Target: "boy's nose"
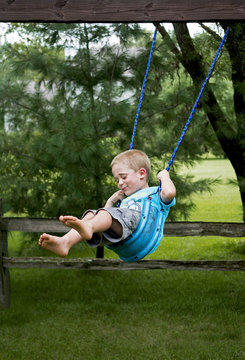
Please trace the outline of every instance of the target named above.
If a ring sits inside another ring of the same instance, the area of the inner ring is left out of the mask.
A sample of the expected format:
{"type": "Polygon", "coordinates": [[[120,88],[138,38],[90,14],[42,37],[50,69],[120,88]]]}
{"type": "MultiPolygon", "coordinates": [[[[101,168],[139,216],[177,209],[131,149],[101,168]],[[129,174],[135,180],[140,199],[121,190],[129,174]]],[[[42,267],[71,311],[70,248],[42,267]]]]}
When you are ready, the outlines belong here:
{"type": "Polygon", "coordinates": [[[118,185],[121,186],[123,185],[123,180],[121,179],[119,179],[118,185]]]}

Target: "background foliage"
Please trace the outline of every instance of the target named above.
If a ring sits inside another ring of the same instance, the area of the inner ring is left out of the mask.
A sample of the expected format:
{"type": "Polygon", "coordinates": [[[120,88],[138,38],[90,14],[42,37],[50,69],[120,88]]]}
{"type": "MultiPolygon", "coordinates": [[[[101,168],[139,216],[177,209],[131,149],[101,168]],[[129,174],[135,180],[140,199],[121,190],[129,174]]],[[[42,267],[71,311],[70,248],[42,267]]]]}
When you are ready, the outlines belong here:
{"type": "MultiPolygon", "coordinates": [[[[102,206],[106,199],[116,188],[110,175],[110,160],[119,152],[128,149],[151,42],[151,36],[135,24],[94,25],[88,24],[12,24],[7,31],[20,34],[20,41],[13,43],[6,43],[1,47],[0,60],[1,73],[0,90],[1,117],[0,144],[0,188],[6,211],[33,216],[58,216],[65,213],[80,216],[85,209],[102,206]]],[[[188,117],[196,95],[193,84],[183,66],[169,50],[168,44],[158,38],[143,103],[134,147],[144,150],[152,158],[153,170],[151,184],[156,184],[156,173],[166,165],[188,117]]],[[[204,109],[199,109],[186,135],[177,157],[171,169],[171,176],[176,184],[178,195],[178,203],[175,211],[171,213],[172,218],[186,218],[193,206],[191,194],[209,189],[217,181],[208,179],[195,179],[189,174],[179,176],[179,167],[186,163],[190,166],[210,152],[222,157],[224,154],[208,121],[204,109]]],[[[223,108],[233,118],[231,71],[227,63],[227,52],[223,53],[211,82],[223,108]]],[[[205,62],[210,64],[218,44],[206,34],[200,34],[194,38],[195,45],[205,62]]],[[[174,34],[170,34],[174,42],[174,34]]]]}

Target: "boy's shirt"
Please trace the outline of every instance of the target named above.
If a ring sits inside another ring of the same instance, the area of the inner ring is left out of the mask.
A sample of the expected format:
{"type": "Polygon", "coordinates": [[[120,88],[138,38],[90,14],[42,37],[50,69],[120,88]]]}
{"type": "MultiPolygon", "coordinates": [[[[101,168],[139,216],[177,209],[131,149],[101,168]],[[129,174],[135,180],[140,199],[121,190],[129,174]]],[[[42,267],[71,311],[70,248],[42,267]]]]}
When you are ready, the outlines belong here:
{"type": "Polygon", "coordinates": [[[166,217],[168,215],[170,208],[176,204],[176,201],[174,197],[168,204],[167,204],[162,201],[160,195],[160,191],[159,193],[158,187],[150,187],[137,191],[136,193],[132,194],[121,201],[120,208],[126,208],[133,209],[139,211],[143,210],[141,205],[143,200],[144,199],[150,196],[153,207],[154,206],[158,208],[160,207],[164,209],[167,212],[166,217]]]}

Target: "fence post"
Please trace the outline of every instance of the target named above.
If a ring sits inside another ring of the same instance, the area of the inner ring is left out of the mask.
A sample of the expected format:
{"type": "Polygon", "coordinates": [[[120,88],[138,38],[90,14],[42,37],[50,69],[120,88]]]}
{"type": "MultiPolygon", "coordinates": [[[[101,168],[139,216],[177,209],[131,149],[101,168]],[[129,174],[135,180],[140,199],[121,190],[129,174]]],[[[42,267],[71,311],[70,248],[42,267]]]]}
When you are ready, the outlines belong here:
{"type": "Polygon", "coordinates": [[[96,254],[96,258],[104,258],[104,247],[103,246],[99,246],[98,248],[97,246],[96,254]]]}
{"type": "MultiPolygon", "coordinates": [[[[7,231],[3,226],[2,227],[3,222],[1,222],[0,225],[0,278],[0,307],[7,308],[10,306],[10,280],[9,269],[4,267],[3,264],[3,257],[8,255],[7,231]]],[[[2,199],[0,199],[0,221],[2,217],[3,216],[2,199]]]]}

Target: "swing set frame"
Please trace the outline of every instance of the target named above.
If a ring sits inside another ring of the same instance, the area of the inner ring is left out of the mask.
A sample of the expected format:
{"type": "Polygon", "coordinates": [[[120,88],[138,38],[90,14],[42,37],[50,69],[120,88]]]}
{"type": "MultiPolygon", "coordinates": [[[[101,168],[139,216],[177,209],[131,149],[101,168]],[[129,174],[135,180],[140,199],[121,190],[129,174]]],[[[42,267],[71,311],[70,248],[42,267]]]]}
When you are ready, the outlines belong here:
{"type": "Polygon", "coordinates": [[[155,0],[151,1],[147,0],[123,0],[41,0],[0,0],[0,21],[19,22],[98,22],[197,22],[201,21],[212,22],[223,20],[224,21],[243,21],[245,18],[245,5],[244,0],[205,0],[207,1],[199,0],[155,0]]]}

